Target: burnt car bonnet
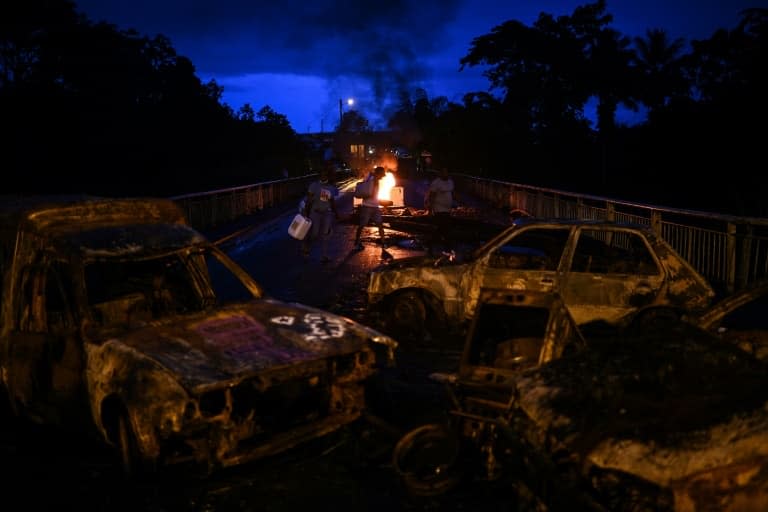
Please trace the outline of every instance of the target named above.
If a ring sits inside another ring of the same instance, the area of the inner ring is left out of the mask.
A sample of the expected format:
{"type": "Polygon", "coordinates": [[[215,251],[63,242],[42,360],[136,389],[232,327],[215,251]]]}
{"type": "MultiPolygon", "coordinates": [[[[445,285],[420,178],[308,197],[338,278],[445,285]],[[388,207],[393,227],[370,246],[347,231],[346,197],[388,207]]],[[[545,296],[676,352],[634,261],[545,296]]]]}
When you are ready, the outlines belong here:
{"type": "Polygon", "coordinates": [[[241,378],[266,370],[290,366],[362,350],[369,342],[381,342],[378,334],[343,317],[313,308],[271,300],[261,300],[253,302],[229,305],[213,314],[200,313],[174,318],[168,322],[156,323],[108,340],[105,344],[119,344],[155,361],[180,377],[182,386],[189,389],[241,378]]]}
{"type": "Polygon", "coordinates": [[[466,262],[465,261],[451,260],[447,258],[438,258],[431,256],[415,256],[409,257],[399,258],[390,262],[380,264],[374,270],[398,269],[415,268],[421,268],[431,266],[435,264],[435,262],[439,260],[439,266],[444,267],[446,266],[459,265],[466,262]]]}

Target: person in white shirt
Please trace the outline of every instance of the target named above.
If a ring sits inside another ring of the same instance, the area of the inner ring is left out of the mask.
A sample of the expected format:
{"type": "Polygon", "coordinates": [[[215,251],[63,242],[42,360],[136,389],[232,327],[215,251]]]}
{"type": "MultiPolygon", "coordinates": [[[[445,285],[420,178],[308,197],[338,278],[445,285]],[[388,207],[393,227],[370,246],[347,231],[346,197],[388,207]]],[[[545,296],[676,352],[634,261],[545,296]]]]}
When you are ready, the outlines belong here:
{"type": "Polygon", "coordinates": [[[438,244],[442,246],[443,250],[452,250],[452,240],[450,236],[451,226],[451,213],[456,199],[454,182],[450,176],[446,167],[441,167],[436,178],[430,183],[425,200],[425,204],[428,214],[432,216],[434,232],[429,243],[429,253],[432,254],[438,244]]]}

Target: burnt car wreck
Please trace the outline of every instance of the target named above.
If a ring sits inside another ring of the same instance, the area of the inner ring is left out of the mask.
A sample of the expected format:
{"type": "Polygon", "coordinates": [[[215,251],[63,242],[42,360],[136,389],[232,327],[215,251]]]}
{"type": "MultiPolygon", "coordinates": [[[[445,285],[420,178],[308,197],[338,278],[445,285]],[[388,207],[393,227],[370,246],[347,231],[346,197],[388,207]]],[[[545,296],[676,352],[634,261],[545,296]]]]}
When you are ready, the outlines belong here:
{"type": "Polygon", "coordinates": [[[511,291],[529,290],[559,293],[578,326],[602,324],[619,329],[630,325],[643,327],[706,309],[716,295],[711,285],[666,242],[647,227],[618,222],[521,218],[467,255],[459,254],[456,258],[423,256],[399,259],[380,266],[371,273],[367,290],[369,309],[381,319],[384,330],[394,333],[412,333],[419,328],[429,333],[444,325],[464,330],[473,316],[482,288],[504,288],[511,291]]]}
{"type": "MultiPolygon", "coordinates": [[[[614,510],[636,510],[641,509],[687,511],[713,510],[726,511],[765,510],[768,505],[768,366],[735,346],[684,323],[666,335],[606,341],[578,355],[553,362],[523,375],[517,381],[511,426],[521,440],[521,452],[530,460],[545,461],[538,469],[539,478],[567,484],[569,489],[580,488],[582,501],[614,510]]],[[[544,500],[557,502],[563,496],[544,495],[544,500]]]]}
{"type": "Polygon", "coordinates": [[[465,347],[457,373],[434,375],[445,384],[450,398],[450,422],[423,425],[403,436],[394,450],[393,465],[407,488],[415,495],[433,495],[449,492],[461,481],[492,481],[520,497],[521,508],[541,510],[682,511],[755,511],[768,509],[768,365],[733,341],[709,330],[725,312],[761,295],[756,289],[716,305],[692,321],[682,321],[664,331],[583,340],[575,323],[555,295],[538,314],[547,328],[531,339],[532,312],[524,313],[525,322],[513,324],[518,336],[510,336],[508,324],[516,304],[526,310],[526,292],[515,300],[510,294],[502,321],[496,314],[483,319],[502,295],[483,293],[466,339],[465,347]]]}
{"type": "Polygon", "coordinates": [[[365,384],[381,364],[393,364],[395,340],[345,317],[295,303],[286,303],[270,298],[249,275],[217,247],[188,225],[182,211],[172,201],[163,199],[31,198],[5,203],[1,219],[3,292],[0,313],[0,388],[12,413],[20,418],[92,434],[116,448],[120,464],[129,475],[172,467],[190,467],[208,472],[276,453],[344,427],[359,419],[365,409],[365,384]]]}
{"type": "Polygon", "coordinates": [[[586,348],[586,342],[560,297],[556,293],[526,290],[516,291],[483,288],[480,293],[477,309],[466,334],[464,346],[456,374],[433,373],[430,378],[445,383],[451,405],[449,424],[428,424],[418,427],[401,438],[393,451],[393,466],[410,492],[415,495],[432,495],[447,492],[467,476],[494,479],[514,451],[501,437],[496,422],[508,415],[517,377],[522,371],[586,348]]]}

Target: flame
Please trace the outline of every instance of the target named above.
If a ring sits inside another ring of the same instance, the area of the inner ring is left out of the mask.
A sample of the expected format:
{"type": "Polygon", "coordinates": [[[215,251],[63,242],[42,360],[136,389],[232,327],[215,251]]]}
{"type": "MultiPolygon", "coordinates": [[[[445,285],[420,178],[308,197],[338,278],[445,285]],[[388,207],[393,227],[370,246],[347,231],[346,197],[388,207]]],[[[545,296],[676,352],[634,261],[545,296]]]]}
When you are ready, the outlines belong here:
{"type": "Polygon", "coordinates": [[[379,180],[379,186],[378,199],[383,200],[391,200],[391,192],[392,188],[396,185],[394,174],[390,172],[386,172],[384,177],[379,180]]]}

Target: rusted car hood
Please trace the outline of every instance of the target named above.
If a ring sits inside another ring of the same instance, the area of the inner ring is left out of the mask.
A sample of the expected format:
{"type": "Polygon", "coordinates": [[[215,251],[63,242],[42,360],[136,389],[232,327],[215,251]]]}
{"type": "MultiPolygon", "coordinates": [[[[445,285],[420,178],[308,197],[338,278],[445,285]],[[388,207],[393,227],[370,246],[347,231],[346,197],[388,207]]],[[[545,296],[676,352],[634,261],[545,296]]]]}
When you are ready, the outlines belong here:
{"type": "Polygon", "coordinates": [[[112,344],[120,344],[158,363],[179,377],[182,385],[189,389],[211,383],[240,379],[264,370],[297,365],[306,362],[359,351],[372,341],[390,344],[392,340],[346,318],[300,304],[291,304],[265,299],[257,302],[231,305],[209,314],[194,314],[143,327],[107,341],[112,344]]]}
{"type": "Polygon", "coordinates": [[[697,474],[748,460],[759,461],[764,471],[768,470],[768,366],[730,344],[702,335],[698,329],[681,328],[656,339],[620,340],[561,359],[523,373],[516,383],[519,399],[516,407],[529,422],[532,432],[547,432],[547,439],[556,440],[551,451],[564,447],[585,465],[620,470],[664,486],[683,481],[697,474]]]}

